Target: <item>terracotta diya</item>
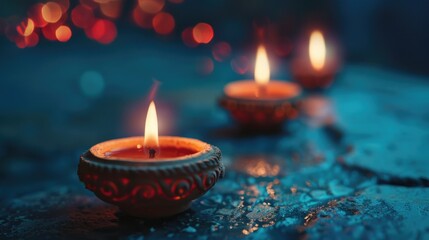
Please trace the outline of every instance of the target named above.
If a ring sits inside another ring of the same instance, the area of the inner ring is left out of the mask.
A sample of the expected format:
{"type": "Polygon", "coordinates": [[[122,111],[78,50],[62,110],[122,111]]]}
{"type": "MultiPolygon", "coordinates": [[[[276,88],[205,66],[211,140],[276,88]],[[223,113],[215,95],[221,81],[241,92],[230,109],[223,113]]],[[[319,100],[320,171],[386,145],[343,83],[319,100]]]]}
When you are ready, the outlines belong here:
{"type": "Polygon", "coordinates": [[[295,105],[301,93],[301,89],[299,85],[295,83],[275,80],[270,80],[270,70],[267,53],[263,45],[258,47],[254,75],[255,80],[244,80],[232,82],[225,86],[223,95],[219,101],[220,106],[227,110],[233,119],[242,127],[253,130],[272,130],[279,129],[286,120],[292,119],[297,117],[298,112],[295,105]]]}
{"type": "Polygon", "coordinates": [[[154,102],[151,102],[146,119],[145,137],[131,137],[111,140],[97,144],[91,148],[81,156],[78,171],[79,178],[85,184],[86,188],[94,192],[97,197],[106,202],[118,206],[121,210],[130,215],[146,218],[159,218],[171,216],[184,211],[189,208],[192,201],[206,193],[224,174],[224,168],[221,158],[221,151],[216,147],[199,140],[180,137],[162,136],[158,137],[158,129],[156,111],[154,102]]]}
{"type": "Polygon", "coordinates": [[[294,78],[302,87],[309,89],[320,89],[329,87],[332,83],[337,73],[339,63],[338,62],[338,58],[334,53],[334,48],[329,53],[322,31],[316,30],[311,33],[308,43],[299,48],[297,55],[292,62],[291,71],[294,78]]]}

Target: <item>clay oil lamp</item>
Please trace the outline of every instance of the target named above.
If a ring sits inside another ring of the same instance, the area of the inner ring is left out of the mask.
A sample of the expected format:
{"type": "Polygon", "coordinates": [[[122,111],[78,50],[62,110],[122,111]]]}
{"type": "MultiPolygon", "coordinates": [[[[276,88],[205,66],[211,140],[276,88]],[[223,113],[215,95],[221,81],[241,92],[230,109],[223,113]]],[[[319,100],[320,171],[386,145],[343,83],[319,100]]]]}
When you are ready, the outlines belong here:
{"type": "Polygon", "coordinates": [[[333,82],[339,66],[338,57],[333,47],[328,48],[324,37],[321,31],[316,30],[311,33],[308,42],[304,42],[301,47],[296,48],[298,49],[296,56],[292,62],[291,71],[294,78],[300,85],[307,89],[321,89],[329,87],[333,82]]]}
{"type": "Polygon", "coordinates": [[[280,129],[285,121],[297,117],[297,111],[295,105],[301,93],[301,89],[299,85],[294,83],[284,81],[270,80],[270,70],[268,58],[265,48],[262,45],[258,47],[255,66],[254,80],[243,80],[230,83],[225,86],[223,95],[219,101],[220,106],[227,110],[232,118],[244,129],[254,131],[268,131],[280,129]]]}
{"type": "Polygon", "coordinates": [[[189,208],[192,201],[206,193],[224,174],[224,168],[221,158],[221,151],[216,147],[199,140],[180,137],[162,136],[158,137],[158,125],[155,104],[151,102],[147,113],[144,137],[131,137],[111,140],[97,144],[91,148],[81,156],[78,168],[78,176],[88,189],[95,193],[101,200],[118,206],[120,210],[130,215],[146,218],[161,218],[171,216],[184,211],[189,208]]]}

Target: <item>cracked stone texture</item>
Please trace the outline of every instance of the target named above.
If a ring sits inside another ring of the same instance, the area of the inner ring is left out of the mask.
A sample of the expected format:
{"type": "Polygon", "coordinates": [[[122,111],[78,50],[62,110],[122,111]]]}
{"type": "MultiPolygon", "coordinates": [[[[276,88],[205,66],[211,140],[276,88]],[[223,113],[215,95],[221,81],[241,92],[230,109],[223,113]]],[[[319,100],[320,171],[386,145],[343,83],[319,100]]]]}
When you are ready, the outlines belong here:
{"type": "MultiPolygon", "coordinates": [[[[76,55],[74,45],[53,63],[47,60],[56,55],[51,51],[37,48],[28,53],[7,49],[4,56],[17,55],[3,63],[5,71],[0,90],[0,117],[0,185],[2,193],[0,197],[0,239],[7,239],[187,239],[223,239],[227,238],[269,239],[429,239],[428,213],[429,209],[428,177],[429,100],[426,96],[429,91],[428,80],[362,66],[347,66],[330,90],[315,96],[318,108],[308,111],[299,119],[288,124],[283,132],[265,136],[240,133],[230,122],[226,114],[215,105],[224,83],[243,77],[232,75],[229,64],[219,64],[212,75],[202,76],[194,72],[200,56],[186,56],[170,48],[160,51],[142,48],[118,49],[119,44],[106,50],[102,58],[93,57],[94,48],[76,55]],[[160,221],[149,221],[126,216],[113,206],[104,203],[98,199],[77,180],[76,171],[79,155],[93,144],[112,138],[141,134],[146,108],[144,97],[152,82],[140,79],[151,79],[155,76],[163,82],[157,103],[161,134],[177,135],[201,139],[221,147],[226,167],[226,177],[204,196],[193,202],[191,209],[179,215],[160,221]],[[79,89],[79,75],[89,67],[104,76],[107,87],[99,98],[87,98],[79,89]],[[115,68],[118,51],[127,56],[128,63],[120,68],[115,68]],[[39,54],[45,54],[47,58],[38,59],[39,54]],[[15,71],[18,65],[22,71],[15,71]]],[[[288,78],[280,73],[279,79],[288,78]]]]}

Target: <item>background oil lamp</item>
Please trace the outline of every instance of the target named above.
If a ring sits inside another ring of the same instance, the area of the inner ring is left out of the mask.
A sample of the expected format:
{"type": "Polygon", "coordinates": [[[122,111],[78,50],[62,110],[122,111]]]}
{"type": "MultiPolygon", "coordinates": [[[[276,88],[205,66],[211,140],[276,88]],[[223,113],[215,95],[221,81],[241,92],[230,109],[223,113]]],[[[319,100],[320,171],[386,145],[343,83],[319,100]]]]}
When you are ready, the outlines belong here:
{"type": "Polygon", "coordinates": [[[297,48],[296,56],[292,62],[291,71],[294,78],[302,87],[309,89],[319,89],[329,87],[334,79],[339,66],[338,57],[331,46],[329,48],[321,31],[316,30],[311,33],[308,42],[304,41],[302,45],[297,48]]]}
{"type": "Polygon", "coordinates": [[[274,80],[270,80],[270,70],[268,58],[265,48],[262,45],[258,47],[255,66],[254,80],[244,80],[232,82],[225,86],[223,95],[219,101],[220,106],[227,110],[233,119],[242,127],[253,130],[272,130],[279,129],[286,120],[295,118],[297,115],[297,111],[295,107],[295,103],[301,93],[301,88],[297,84],[289,82],[274,80]]]}
{"type": "Polygon", "coordinates": [[[147,115],[145,129],[145,137],[132,137],[112,140],[100,143],[92,147],[81,156],[78,171],[79,178],[85,184],[86,188],[94,192],[97,197],[106,202],[116,205],[123,211],[134,216],[148,218],[157,218],[170,216],[182,212],[189,208],[191,201],[201,196],[214,186],[218,179],[224,176],[224,168],[221,158],[221,151],[216,147],[199,140],[179,137],[164,136],[158,137],[158,125],[154,101],[150,103],[147,115]]]}

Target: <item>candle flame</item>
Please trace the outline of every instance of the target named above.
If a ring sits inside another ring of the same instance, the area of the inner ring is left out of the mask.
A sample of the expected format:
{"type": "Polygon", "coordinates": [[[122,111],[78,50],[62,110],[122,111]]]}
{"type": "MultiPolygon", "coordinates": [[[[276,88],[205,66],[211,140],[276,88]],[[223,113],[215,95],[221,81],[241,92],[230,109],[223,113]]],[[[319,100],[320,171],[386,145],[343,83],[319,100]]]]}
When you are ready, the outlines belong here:
{"type": "Polygon", "coordinates": [[[317,31],[313,31],[310,37],[309,48],[309,55],[311,63],[311,64],[315,70],[320,70],[324,67],[326,58],[326,49],[324,37],[320,31],[316,30],[317,31]]]}
{"type": "Polygon", "coordinates": [[[158,123],[156,110],[154,101],[151,101],[148,110],[145,125],[145,131],[144,144],[145,148],[158,148],[159,146],[158,133],[158,123]]]}
{"type": "Polygon", "coordinates": [[[270,78],[270,69],[268,60],[267,53],[264,46],[260,45],[257,50],[256,61],[255,66],[254,77],[256,82],[261,85],[264,85],[268,83],[270,78]]]}

